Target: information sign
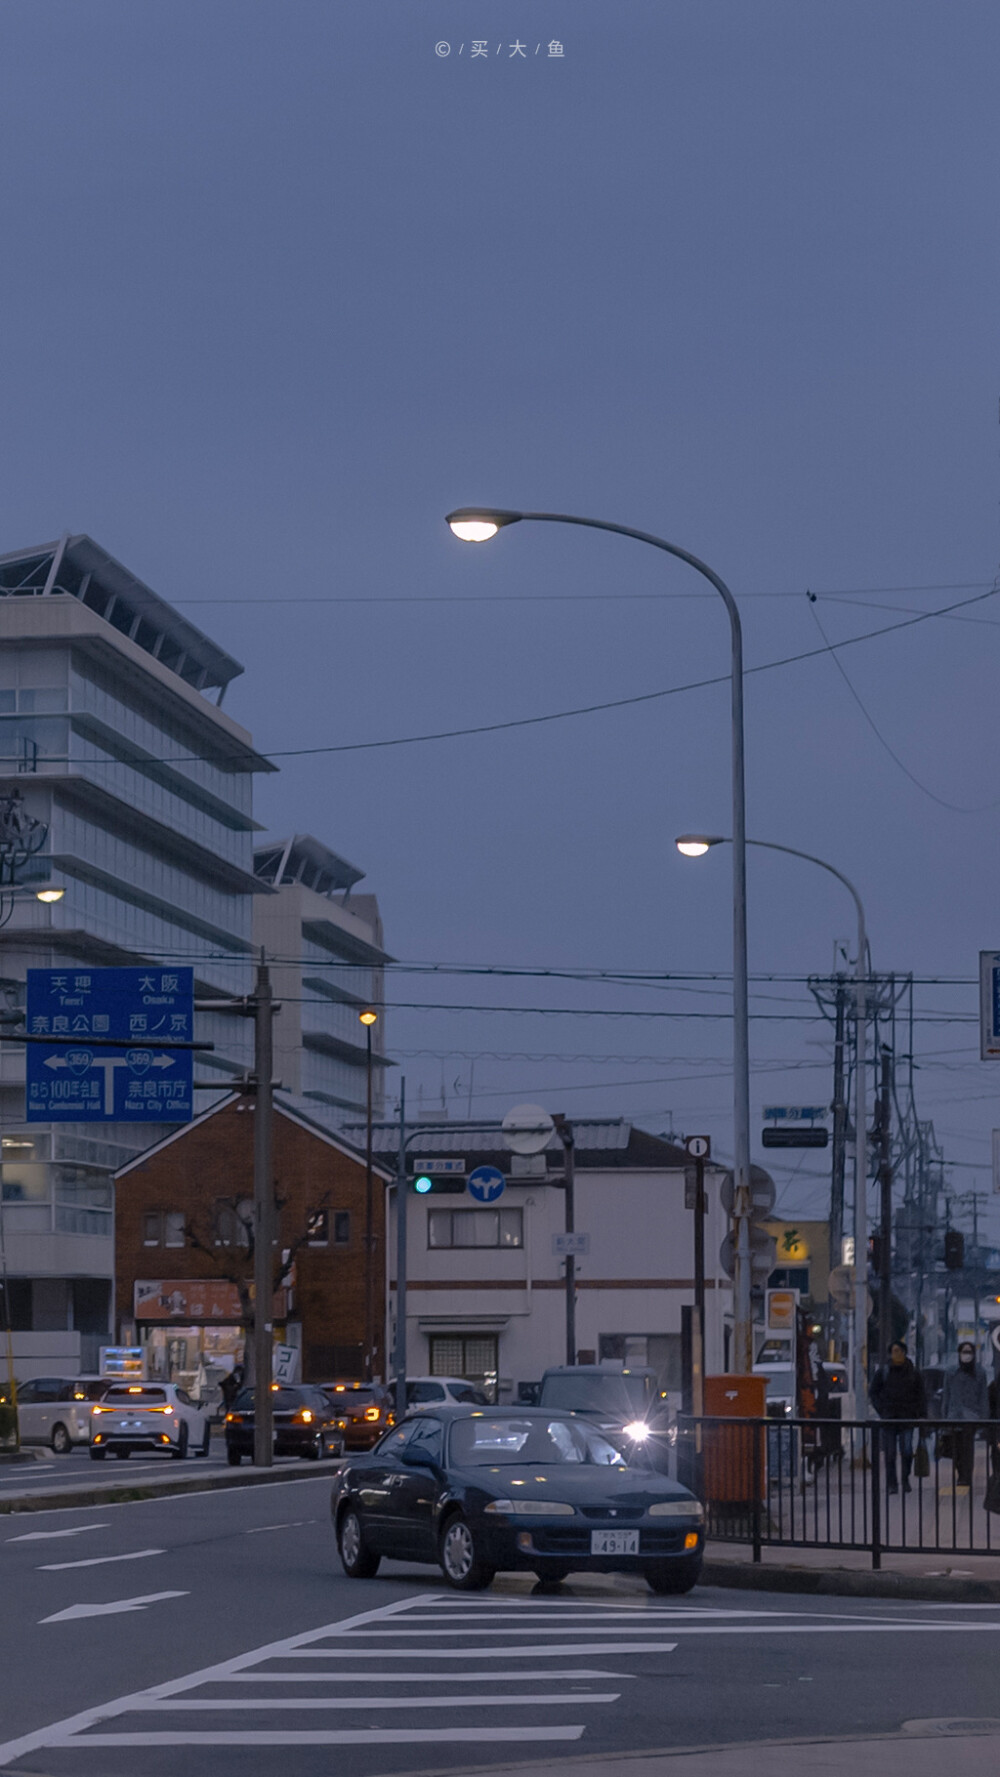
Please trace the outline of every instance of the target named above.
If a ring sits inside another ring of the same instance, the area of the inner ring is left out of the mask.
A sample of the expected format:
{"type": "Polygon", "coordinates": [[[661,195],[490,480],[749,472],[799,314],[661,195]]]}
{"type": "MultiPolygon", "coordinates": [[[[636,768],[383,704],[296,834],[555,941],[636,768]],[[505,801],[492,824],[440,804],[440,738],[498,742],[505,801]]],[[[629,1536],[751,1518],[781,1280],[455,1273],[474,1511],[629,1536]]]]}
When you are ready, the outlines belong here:
{"type": "Polygon", "coordinates": [[[29,1121],[66,1122],[187,1122],[193,1116],[192,1049],[176,1047],[193,1039],[193,971],[190,967],[107,969],[28,969],[26,1026],[29,1036],[54,1039],[26,1044],[26,1116],[29,1121]]]}

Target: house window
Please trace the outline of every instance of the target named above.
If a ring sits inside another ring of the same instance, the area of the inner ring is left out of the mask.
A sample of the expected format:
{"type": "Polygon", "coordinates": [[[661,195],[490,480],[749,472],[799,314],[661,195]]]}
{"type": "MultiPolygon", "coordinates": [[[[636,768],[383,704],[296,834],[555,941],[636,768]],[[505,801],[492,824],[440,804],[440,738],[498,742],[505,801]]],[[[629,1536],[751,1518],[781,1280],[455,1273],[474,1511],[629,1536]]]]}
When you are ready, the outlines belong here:
{"type": "Polygon", "coordinates": [[[789,1289],[798,1290],[803,1296],[807,1296],[809,1292],[810,1269],[808,1264],[801,1266],[778,1267],[769,1276],[767,1285],[768,1289],[789,1289]]]}
{"type": "Polygon", "coordinates": [[[307,1241],[310,1246],[317,1247],[326,1247],[329,1242],[329,1211],[325,1208],[309,1211],[307,1219],[307,1241]]]}
{"type": "Polygon", "coordinates": [[[185,1227],[185,1216],[183,1211],[168,1211],[163,1214],[164,1236],[164,1246],[169,1247],[182,1247],[186,1244],[185,1227]]]}
{"type": "Polygon", "coordinates": [[[341,1245],[349,1245],[351,1237],[351,1221],[350,1212],[346,1211],[333,1212],[333,1234],[334,1244],[341,1245]]]}
{"type": "Polygon", "coordinates": [[[215,1232],[215,1244],[219,1245],[249,1249],[254,1213],[253,1200],[245,1199],[234,1204],[231,1199],[220,1199],[215,1202],[213,1217],[215,1232]]]}
{"type": "Polygon", "coordinates": [[[162,1221],[161,1212],[157,1211],[143,1213],[143,1245],[148,1247],[157,1246],[161,1243],[161,1225],[162,1221]]]}
{"type": "Polygon", "coordinates": [[[495,1393],[498,1374],[498,1336],[477,1333],[466,1335],[429,1335],[431,1375],[466,1379],[480,1385],[493,1397],[495,1393]]]}
{"type": "Polygon", "coordinates": [[[523,1211],[518,1209],[432,1210],[428,1213],[428,1246],[432,1248],[519,1248],[523,1246],[523,1211]]]}

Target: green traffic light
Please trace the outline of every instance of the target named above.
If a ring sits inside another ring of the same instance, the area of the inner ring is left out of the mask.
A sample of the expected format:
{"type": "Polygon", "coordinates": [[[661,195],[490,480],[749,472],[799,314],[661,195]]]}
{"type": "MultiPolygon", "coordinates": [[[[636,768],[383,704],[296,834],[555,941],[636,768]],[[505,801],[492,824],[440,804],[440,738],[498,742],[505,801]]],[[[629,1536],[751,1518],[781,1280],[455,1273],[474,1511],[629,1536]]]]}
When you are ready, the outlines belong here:
{"type": "Polygon", "coordinates": [[[431,1178],[425,1174],[416,1178],[414,1182],[414,1187],[415,1191],[421,1194],[426,1194],[432,1191],[433,1187],[433,1182],[431,1178]]]}

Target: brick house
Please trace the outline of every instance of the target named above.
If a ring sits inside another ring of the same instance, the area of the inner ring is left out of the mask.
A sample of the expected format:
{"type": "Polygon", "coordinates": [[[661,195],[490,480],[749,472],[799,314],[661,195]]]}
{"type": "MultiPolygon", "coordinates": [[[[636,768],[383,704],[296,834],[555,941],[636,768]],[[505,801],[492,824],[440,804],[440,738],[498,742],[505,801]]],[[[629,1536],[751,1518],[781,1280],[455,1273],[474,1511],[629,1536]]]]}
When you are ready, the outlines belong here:
{"type": "MultiPolygon", "coordinates": [[[[252,1214],[254,1098],[236,1093],[173,1134],[154,1144],[116,1173],[115,1261],[117,1330],[120,1343],[142,1345],[148,1374],[192,1381],[201,1370],[218,1378],[242,1358],[239,1290],[225,1275],[246,1277],[252,1270],[244,1225],[252,1214]]],[[[298,1350],[288,1378],[316,1381],[364,1374],[366,1177],[364,1155],[275,1095],[273,1145],[278,1224],[277,1254],[294,1248],[294,1267],[275,1301],[276,1342],[298,1350]]],[[[384,1163],[373,1170],[374,1375],[384,1373],[385,1185],[391,1175],[384,1163]]]]}

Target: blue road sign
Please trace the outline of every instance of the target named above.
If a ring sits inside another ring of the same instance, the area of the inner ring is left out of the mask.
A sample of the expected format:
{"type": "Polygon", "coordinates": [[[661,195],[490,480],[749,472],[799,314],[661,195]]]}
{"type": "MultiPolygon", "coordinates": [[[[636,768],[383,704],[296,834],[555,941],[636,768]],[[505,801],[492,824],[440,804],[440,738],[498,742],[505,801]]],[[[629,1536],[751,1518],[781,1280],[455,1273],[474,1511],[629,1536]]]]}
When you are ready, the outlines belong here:
{"type": "Polygon", "coordinates": [[[28,969],[26,1023],[28,1034],[58,1040],[26,1044],[26,1114],[29,1121],[187,1122],[193,1116],[193,1051],[169,1046],[193,1039],[193,971],[190,967],[28,969]]]}
{"type": "Polygon", "coordinates": [[[469,1175],[467,1182],[468,1193],[479,1203],[491,1203],[500,1197],[505,1190],[506,1182],[504,1174],[495,1167],[483,1165],[477,1168],[469,1175]]]}

